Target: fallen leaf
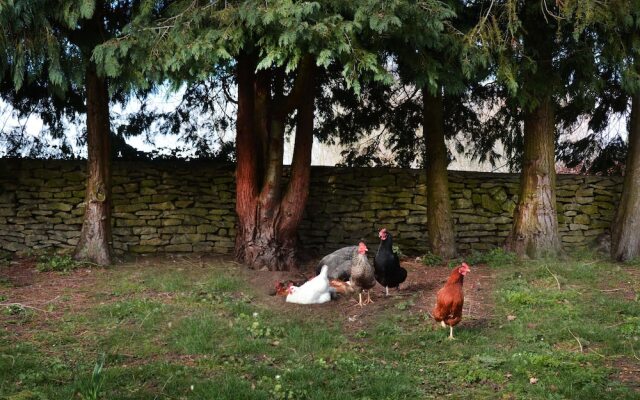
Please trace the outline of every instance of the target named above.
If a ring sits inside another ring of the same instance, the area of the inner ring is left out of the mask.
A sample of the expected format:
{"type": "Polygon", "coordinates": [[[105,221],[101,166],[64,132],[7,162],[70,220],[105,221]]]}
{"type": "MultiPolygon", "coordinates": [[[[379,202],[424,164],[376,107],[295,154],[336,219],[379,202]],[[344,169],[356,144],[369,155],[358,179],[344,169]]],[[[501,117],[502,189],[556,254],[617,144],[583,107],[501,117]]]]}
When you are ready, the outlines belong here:
{"type": "Polygon", "coordinates": [[[538,382],[538,378],[532,377],[532,379],[531,377],[529,381],[530,383],[531,384],[536,384],[538,382]]]}
{"type": "Polygon", "coordinates": [[[507,317],[508,321],[512,321],[516,319],[517,317],[513,315],[508,315],[507,317]]]}

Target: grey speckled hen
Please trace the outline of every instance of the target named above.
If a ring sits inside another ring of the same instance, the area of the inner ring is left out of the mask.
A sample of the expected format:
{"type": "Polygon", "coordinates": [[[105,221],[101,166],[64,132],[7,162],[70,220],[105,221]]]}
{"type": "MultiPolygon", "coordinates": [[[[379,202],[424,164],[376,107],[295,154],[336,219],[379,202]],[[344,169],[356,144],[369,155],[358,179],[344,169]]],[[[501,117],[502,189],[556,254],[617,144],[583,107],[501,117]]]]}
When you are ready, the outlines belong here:
{"type": "Polygon", "coordinates": [[[337,279],[345,281],[350,280],[352,263],[354,258],[357,254],[358,246],[348,246],[337,250],[325,256],[318,264],[315,270],[316,275],[319,274],[323,265],[328,265],[328,280],[337,279]]]}
{"type": "Polygon", "coordinates": [[[373,303],[370,297],[369,289],[373,288],[376,283],[375,274],[375,270],[368,261],[366,253],[368,249],[364,243],[360,241],[357,252],[354,258],[351,269],[351,274],[350,281],[351,285],[359,294],[359,300],[358,304],[362,306],[365,304],[373,303]],[[362,297],[362,290],[366,290],[367,294],[367,298],[363,304],[362,297]]]}

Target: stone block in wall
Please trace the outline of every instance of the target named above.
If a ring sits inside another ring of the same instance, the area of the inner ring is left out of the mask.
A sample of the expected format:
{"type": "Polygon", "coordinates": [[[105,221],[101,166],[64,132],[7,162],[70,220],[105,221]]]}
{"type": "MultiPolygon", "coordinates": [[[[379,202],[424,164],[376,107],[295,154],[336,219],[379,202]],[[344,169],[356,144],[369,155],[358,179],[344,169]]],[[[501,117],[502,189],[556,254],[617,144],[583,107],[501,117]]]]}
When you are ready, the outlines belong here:
{"type": "Polygon", "coordinates": [[[138,216],[136,214],[124,212],[112,212],[112,217],[117,220],[122,219],[135,220],[135,221],[139,220],[138,216]]]}
{"type": "Polygon", "coordinates": [[[173,225],[171,226],[166,226],[159,229],[158,230],[159,233],[164,234],[179,234],[192,233],[196,233],[196,226],[177,225],[173,225]]]}
{"type": "Polygon", "coordinates": [[[586,214],[578,214],[580,215],[576,215],[573,219],[574,224],[589,225],[590,223],[590,217],[586,214]]]}
{"type": "Polygon", "coordinates": [[[192,252],[193,248],[191,244],[185,244],[174,244],[168,245],[163,247],[162,250],[168,252],[192,252]]]}
{"type": "Polygon", "coordinates": [[[455,227],[456,232],[473,231],[494,231],[498,230],[497,225],[488,223],[482,224],[474,223],[470,223],[472,224],[460,224],[455,227]]]}
{"type": "Polygon", "coordinates": [[[598,207],[590,204],[585,204],[587,205],[582,205],[578,207],[579,211],[585,214],[590,215],[594,215],[598,213],[598,207]]]}
{"type": "Polygon", "coordinates": [[[173,202],[181,198],[178,194],[153,194],[151,197],[151,202],[154,203],[162,203],[173,202]]]}
{"type": "Polygon", "coordinates": [[[473,223],[486,223],[490,220],[489,219],[488,217],[473,215],[460,215],[458,218],[458,223],[462,224],[473,223]]]}
{"type": "Polygon", "coordinates": [[[592,219],[589,225],[592,228],[609,228],[611,225],[611,221],[598,219],[592,219]]]}
{"type": "Polygon", "coordinates": [[[473,203],[470,199],[466,198],[459,198],[455,200],[453,207],[455,209],[470,209],[473,207],[473,203]]]}
{"type": "Polygon", "coordinates": [[[603,229],[590,229],[583,232],[583,233],[585,237],[590,236],[594,237],[601,234],[605,232],[605,230],[603,229]]]}
{"type": "Polygon", "coordinates": [[[208,215],[217,217],[220,216],[227,215],[231,214],[231,211],[226,209],[211,209],[208,211],[208,215]]]}
{"type": "Polygon", "coordinates": [[[115,222],[116,226],[121,227],[128,227],[145,226],[146,222],[142,220],[136,219],[127,219],[119,218],[115,220],[115,222]]]}
{"type": "Polygon", "coordinates": [[[138,217],[142,219],[156,219],[161,213],[161,211],[155,210],[142,210],[140,211],[136,211],[134,214],[138,217]]]}
{"type": "Polygon", "coordinates": [[[174,203],[177,208],[186,208],[191,206],[195,203],[194,202],[193,200],[186,200],[182,199],[184,200],[176,200],[174,203]]]}
{"type": "Polygon", "coordinates": [[[409,210],[402,210],[396,209],[394,210],[381,210],[376,213],[377,218],[382,219],[386,219],[394,217],[405,217],[409,215],[409,210]]]}
{"type": "Polygon", "coordinates": [[[500,213],[502,210],[501,205],[495,200],[490,196],[484,193],[481,197],[481,204],[482,208],[494,213],[500,213]]]}
{"type": "Polygon", "coordinates": [[[203,224],[201,225],[197,225],[196,228],[196,232],[200,234],[214,233],[218,231],[219,228],[209,224],[203,224]]]}
{"type": "Polygon", "coordinates": [[[67,203],[55,202],[44,202],[38,205],[39,209],[44,210],[59,211],[63,211],[67,212],[72,210],[73,209],[73,205],[67,203]]]}
{"type": "Polygon", "coordinates": [[[7,217],[16,216],[16,210],[13,208],[8,208],[0,207],[0,217],[7,217]]]}
{"type": "Polygon", "coordinates": [[[148,239],[143,239],[139,242],[141,246],[152,246],[156,247],[159,246],[163,246],[168,244],[171,242],[168,240],[164,240],[160,238],[150,238],[148,239]]]}
{"type": "Polygon", "coordinates": [[[497,202],[501,204],[502,203],[508,199],[508,196],[506,192],[503,187],[497,187],[490,190],[489,189],[489,193],[493,199],[497,202]]]}
{"type": "Polygon", "coordinates": [[[153,234],[158,232],[158,228],[154,227],[147,226],[143,226],[141,227],[136,227],[132,228],[131,232],[136,235],[144,235],[153,234]]]}
{"type": "Polygon", "coordinates": [[[168,218],[162,220],[162,226],[177,226],[182,224],[182,220],[177,218],[168,218]]]}
{"type": "Polygon", "coordinates": [[[511,217],[504,216],[500,215],[502,216],[493,217],[489,218],[489,222],[493,224],[509,224],[511,223],[513,218],[511,217]]]}
{"type": "Polygon", "coordinates": [[[564,200],[571,201],[568,199],[573,199],[575,196],[575,191],[565,190],[567,189],[560,189],[560,188],[556,190],[556,197],[559,201],[564,200]]]}
{"type": "Polygon", "coordinates": [[[577,243],[582,242],[584,241],[584,237],[581,233],[581,231],[577,231],[580,232],[580,235],[561,235],[561,241],[567,243],[577,243]]]}
{"type": "Polygon", "coordinates": [[[157,248],[156,246],[146,245],[132,245],[128,246],[127,251],[134,253],[151,253],[156,252],[157,248]]]}
{"type": "Polygon", "coordinates": [[[171,210],[175,209],[175,205],[171,202],[167,201],[168,202],[154,203],[153,203],[149,205],[149,209],[156,210],[171,210]]]}
{"type": "Polygon", "coordinates": [[[427,219],[427,218],[426,214],[422,215],[424,214],[416,215],[415,214],[409,216],[405,219],[406,224],[414,226],[416,225],[420,227],[426,227],[427,219]]]}
{"type": "Polygon", "coordinates": [[[205,241],[207,236],[203,234],[199,234],[176,234],[171,237],[170,244],[179,244],[190,243],[192,244],[198,242],[205,241]]]}
{"type": "Polygon", "coordinates": [[[582,230],[586,230],[590,228],[586,225],[574,223],[573,224],[569,224],[569,229],[572,231],[582,230]]]}
{"type": "Polygon", "coordinates": [[[139,211],[146,210],[150,207],[146,204],[142,203],[137,203],[135,204],[121,204],[115,205],[113,209],[115,213],[133,213],[139,211]]]}
{"type": "Polygon", "coordinates": [[[615,214],[615,210],[611,209],[599,209],[599,213],[601,218],[607,218],[612,220],[615,214]]]}
{"type": "Polygon", "coordinates": [[[612,210],[615,208],[614,204],[611,202],[595,201],[591,204],[601,209],[612,210]]]}

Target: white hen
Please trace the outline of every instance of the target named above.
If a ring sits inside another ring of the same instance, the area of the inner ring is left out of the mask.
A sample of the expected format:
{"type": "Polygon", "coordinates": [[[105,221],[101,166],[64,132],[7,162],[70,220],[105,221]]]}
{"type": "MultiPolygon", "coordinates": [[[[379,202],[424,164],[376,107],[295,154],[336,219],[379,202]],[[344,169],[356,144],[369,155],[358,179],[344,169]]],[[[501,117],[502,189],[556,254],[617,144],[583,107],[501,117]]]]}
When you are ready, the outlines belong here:
{"type": "Polygon", "coordinates": [[[305,283],[301,287],[291,286],[289,289],[289,293],[286,298],[286,302],[301,304],[319,304],[327,302],[331,300],[331,287],[327,276],[328,268],[325,264],[318,275],[305,283]]]}

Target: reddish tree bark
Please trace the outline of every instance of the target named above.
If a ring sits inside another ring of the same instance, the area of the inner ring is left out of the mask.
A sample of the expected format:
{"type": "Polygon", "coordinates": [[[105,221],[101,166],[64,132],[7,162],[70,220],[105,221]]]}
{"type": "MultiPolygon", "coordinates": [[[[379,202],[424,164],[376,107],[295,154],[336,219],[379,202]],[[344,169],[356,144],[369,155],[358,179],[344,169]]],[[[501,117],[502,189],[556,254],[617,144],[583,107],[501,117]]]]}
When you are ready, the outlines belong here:
{"type": "Polygon", "coordinates": [[[435,96],[431,94],[427,88],[423,88],[423,131],[426,148],[426,164],[427,202],[427,222],[429,247],[433,253],[445,259],[453,258],[456,254],[455,237],[448,184],[447,163],[447,150],[445,142],[442,94],[438,92],[435,96]]]}
{"type": "Polygon", "coordinates": [[[110,139],[109,102],[108,86],[104,78],[98,76],[94,64],[90,63],[86,70],[87,134],[87,146],[88,150],[87,171],[88,177],[86,185],[85,206],[85,213],[80,238],[75,250],[74,259],[89,261],[101,265],[111,265],[111,162],[110,139]]]}
{"type": "Polygon", "coordinates": [[[296,266],[296,231],[302,217],[308,196],[311,152],[313,138],[314,92],[313,60],[308,57],[301,62],[294,86],[286,97],[283,92],[283,73],[279,71],[255,73],[256,59],[248,55],[243,55],[237,59],[238,92],[237,153],[237,187],[236,210],[238,218],[238,229],[236,237],[235,258],[253,268],[275,270],[288,270],[296,266]],[[285,122],[288,114],[298,108],[294,153],[290,179],[283,191],[283,155],[285,122]]]}
{"type": "Polygon", "coordinates": [[[616,215],[612,225],[612,238],[611,255],[613,259],[620,261],[628,261],[640,257],[640,203],[640,93],[636,93],[632,98],[632,106],[630,118],[629,145],[622,193],[616,215]]]}

